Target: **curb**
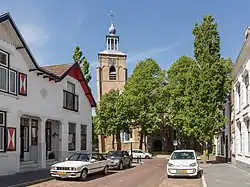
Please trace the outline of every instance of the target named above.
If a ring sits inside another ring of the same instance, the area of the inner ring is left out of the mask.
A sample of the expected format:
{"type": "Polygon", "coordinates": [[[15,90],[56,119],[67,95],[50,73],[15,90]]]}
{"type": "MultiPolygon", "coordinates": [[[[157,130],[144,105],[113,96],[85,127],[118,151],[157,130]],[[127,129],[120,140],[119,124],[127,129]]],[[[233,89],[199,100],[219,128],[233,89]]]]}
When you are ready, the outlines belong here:
{"type": "Polygon", "coordinates": [[[201,180],[202,180],[202,187],[207,187],[207,186],[204,175],[203,173],[201,180]]]}
{"type": "Polygon", "coordinates": [[[44,182],[48,181],[53,179],[53,177],[50,177],[46,178],[33,181],[31,181],[23,183],[12,185],[8,187],[24,187],[33,185],[44,182]]]}

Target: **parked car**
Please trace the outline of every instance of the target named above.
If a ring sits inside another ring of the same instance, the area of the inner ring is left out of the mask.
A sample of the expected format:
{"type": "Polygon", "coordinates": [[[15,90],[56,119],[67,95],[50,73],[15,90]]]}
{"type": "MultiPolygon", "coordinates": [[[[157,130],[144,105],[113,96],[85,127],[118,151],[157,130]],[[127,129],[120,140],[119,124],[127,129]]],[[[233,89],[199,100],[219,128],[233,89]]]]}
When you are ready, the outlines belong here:
{"type": "Polygon", "coordinates": [[[81,180],[86,180],[89,173],[90,174],[99,172],[103,172],[104,175],[108,174],[109,165],[111,164],[111,161],[104,158],[101,154],[97,153],[90,154],[82,153],[75,153],[70,156],[70,157],[66,159],[66,161],[55,164],[51,166],[50,172],[51,176],[57,178],[57,179],[64,178],[78,178],[81,180]]]}
{"type": "Polygon", "coordinates": [[[108,159],[110,159],[112,163],[110,168],[116,169],[120,169],[121,170],[125,167],[131,167],[132,163],[132,159],[130,155],[129,155],[127,151],[110,151],[105,157],[108,159]]]}
{"type": "MultiPolygon", "coordinates": [[[[152,154],[150,153],[145,152],[140,149],[132,149],[132,157],[135,158],[150,159],[152,158],[152,154]]],[[[131,155],[131,149],[129,152],[129,155],[131,155]]]]}
{"type": "Polygon", "coordinates": [[[167,164],[167,175],[168,177],[181,176],[195,176],[198,178],[202,177],[201,176],[201,170],[199,166],[199,162],[200,158],[196,153],[194,150],[176,150],[171,154],[167,164]]]}

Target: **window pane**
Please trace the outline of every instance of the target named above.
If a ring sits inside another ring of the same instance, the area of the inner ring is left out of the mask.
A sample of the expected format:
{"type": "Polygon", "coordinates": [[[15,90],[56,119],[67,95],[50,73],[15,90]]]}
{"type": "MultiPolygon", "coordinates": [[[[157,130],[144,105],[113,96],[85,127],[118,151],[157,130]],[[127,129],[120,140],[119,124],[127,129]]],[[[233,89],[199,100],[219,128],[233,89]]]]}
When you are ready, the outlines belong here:
{"type": "Polygon", "coordinates": [[[2,125],[6,125],[4,123],[4,113],[0,113],[0,126],[2,125]]]}
{"type": "Polygon", "coordinates": [[[72,123],[69,123],[69,133],[75,133],[76,131],[76,124],[72,123]]]}
{"type": "Polygon", "coordinates": [[[75,94],[75,85],[69,82],[67,84],[67,91],[71,93],[75,94]]]}
{"type": "Polygon", "coordinates": [[[86,134],[86,125],[81,125],[81,134],[86,134]]]}
{"type": "Polygon", "coordinates": [[[10,91],[10,92],[15,93],[16,93],[16,73],[11,71],[10,72],[10,81],[9,79],[10,83],[10,89],[9,87],[10,91]]]}
{"type": "Polygon", "coordinates": [[[82,134],[81,137],[81,150],[86,150],[86,134],[82,134]]]}
{"type": "Polygon", "coordinates": [[[7,70],[3,68],[0,67],[0,89],[7,90],[7,70]]]}
{"type": "Polygon", "coordinates": [[[66,108],[71,109],[73,110],[74,108],[73,109],[74,101],[74,96],[71,94],[67,93],[67,104],[66,108]]]}
{"type": "Polygon", "coordinates": [[[0,53],[0,63],[4,65],[7,65],[7,55],[1,52],[0,53]]]}
{"type": "Polygon", "coordinates": [[[1,151],[4,150],[4,130],[5,128],[0,126],[0,149],[1,151]]]}

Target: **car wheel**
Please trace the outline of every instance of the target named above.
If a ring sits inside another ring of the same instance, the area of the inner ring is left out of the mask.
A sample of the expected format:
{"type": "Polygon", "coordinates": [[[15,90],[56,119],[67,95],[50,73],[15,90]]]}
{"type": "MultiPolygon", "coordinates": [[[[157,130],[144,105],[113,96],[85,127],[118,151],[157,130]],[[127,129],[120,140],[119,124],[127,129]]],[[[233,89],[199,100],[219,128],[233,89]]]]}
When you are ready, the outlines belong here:
{"type": "Polygon", "coordinates": [[[132,165],[131,161],[130,159],[128,166],[130,168],[132,165]]]}
{"type": "Polygon", "coordinates": [[[123,164],[124,163],[120,162],[119,167],[120,171],[121,170],[123,169],[123,164]]]}
{"type": "Polygon", "coordinates": [[[144,157],[147,159],[151,158],[147,155],[144,157]]]}
{"type": "Polygon", "coordinates": [[[105,166],[103,170],[103,174],[106,175],[108,174],[108,166],[105,166]]]}
{"type": "Polygon", "coordinates": [[[80,176],[80,180],[82,180],[82,181],[87,179],[88,172],[87,169],[83,169],[80,176]]]}
{"type": "Polygon", "coordinates": [[[169,175],[167,175],[167,178],[173,178],[169,175]]]}
{"type": "Polygon", "coordinates": [[[61,178],[59,177],[55,177],[56,180],[61,180],[61,178]]]}
{"type": "Polygon", "coordinates": [[[197,177],[198,179],[202,177],[202,175],[200,171],[197,173],[196,179],[197,177]]]}

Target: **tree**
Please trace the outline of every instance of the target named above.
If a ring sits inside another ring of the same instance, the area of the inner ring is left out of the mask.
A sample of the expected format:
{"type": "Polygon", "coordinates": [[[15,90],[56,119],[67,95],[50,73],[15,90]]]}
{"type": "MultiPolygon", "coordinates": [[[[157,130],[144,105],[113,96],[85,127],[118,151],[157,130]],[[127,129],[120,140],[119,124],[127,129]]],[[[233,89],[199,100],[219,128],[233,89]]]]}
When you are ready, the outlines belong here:
{"type": "MultiPolygon", "coordinates": [[[[131,119],[127,120],[132,124],[134,128],[140,128],[140,143],[139,147],[141,150],[143,143],[143,138],[147,135],[151,134],[159,129],[159,124],[161,121],[162,113],[158,110],[161,110],[161,105],[159,102],[159,94],[156,94],[164,84],[166,79],[165,73],[153,59],[147,59],[144,61],[140,61],[136,66],[133,72],[125,86],[124,92],[125,102],[128,102],[126,106],[127,106],[129,115],[131,119]]],[[[163,93],[162,89],[161,91],[162,95],[163,93]]]]}
{"type": "Polygon", "coordinates": [[[82,52],[80,48],[80,46],[76,46],[73,57],[74,61],[79,63],[80,66],[84,76],[87,83],[89,83],[92,77],[89,71],[90,65],[86,58],[87,57],[84,57],[82,52]]]}
{"type": "Polygon", "coordinates": [[[113,135],[112,145],[114,150],[115,146],[114,144],[115,138],[113,137],[116,137],[117,146],[117,150],[120,150],[121,148],[120,132],[123,131],[129,131],[129,126],[128,126],[126,109],[124,103],[124,98],[122,94],[117,90],[110,90],[108,93],[104,94],[97,110],[96,109],[97,122],[98,120],[96,127],[98,134],[109,136],[113,135]]]}

